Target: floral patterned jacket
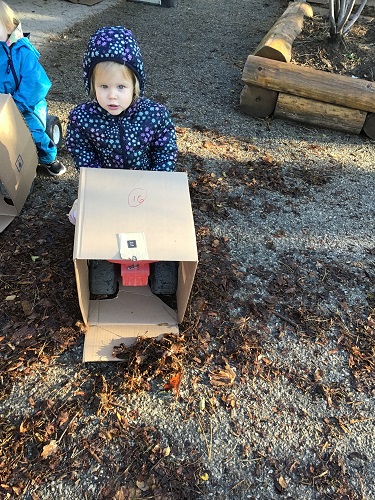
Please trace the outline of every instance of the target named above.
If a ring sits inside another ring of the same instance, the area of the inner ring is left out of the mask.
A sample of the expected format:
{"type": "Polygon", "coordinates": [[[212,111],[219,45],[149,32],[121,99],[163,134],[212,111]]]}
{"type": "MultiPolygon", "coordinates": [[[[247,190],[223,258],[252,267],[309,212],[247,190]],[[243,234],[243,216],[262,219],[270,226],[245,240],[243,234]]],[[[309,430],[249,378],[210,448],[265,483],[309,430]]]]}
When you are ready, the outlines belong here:
{"type": "Polygon", "coordinates": [[[91,75],[94,67],[98,62],[111,60],[126,65],[137,75],[140,85],[141,96],[127,109],[118,116],[112,115],[102,108],[96,100],[90,100],[76,107],[70,112],[67,129],[66,144],[78,170],[83,167],[174,171],[177,154],[176,134],[174,124],[166,107],[144,97],[145,74],[142,57],[137,43],[131,31],[121,26],[100,28],[91,37],[83,59],[83,77],[86,90],[89,94],[91,75]]]}

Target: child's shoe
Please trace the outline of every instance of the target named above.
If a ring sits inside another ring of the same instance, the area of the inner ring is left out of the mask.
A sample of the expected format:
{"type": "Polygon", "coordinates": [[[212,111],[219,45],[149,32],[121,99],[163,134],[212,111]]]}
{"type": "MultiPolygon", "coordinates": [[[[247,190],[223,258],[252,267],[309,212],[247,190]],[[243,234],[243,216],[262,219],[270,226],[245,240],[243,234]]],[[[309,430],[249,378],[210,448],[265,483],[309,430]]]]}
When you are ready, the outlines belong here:
{"type": "Polygon", "coordinates": [[[44,167],[48,172],[50,175],[54,176],[58,176],[62,175],[66,172],[66,168],[58,159],[55,160],[49,164],[41,164],[40,166],[44,167]]]}

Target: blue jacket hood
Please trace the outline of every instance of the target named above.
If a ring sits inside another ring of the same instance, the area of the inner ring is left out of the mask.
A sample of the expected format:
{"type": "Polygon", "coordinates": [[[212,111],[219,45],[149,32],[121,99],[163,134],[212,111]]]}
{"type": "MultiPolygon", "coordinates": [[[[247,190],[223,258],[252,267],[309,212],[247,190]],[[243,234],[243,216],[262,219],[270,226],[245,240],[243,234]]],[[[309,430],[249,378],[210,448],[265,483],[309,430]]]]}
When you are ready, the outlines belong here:
{"type": "Polygon", "coordinates": [[[90,91],[90,83],[92,72],[96,64],[100,62],[109,61],[117,62],[125,65],[134,72],[139,81],[140,87],[140,97],[144,94],[145,75],[143,62],[140,50],[137,42],[131,31],[121,26],[115,26],[111,27],[103,27],[97,30],[91,37],[89,41],[83,57],[83,77],[86,90],[89,95],[90,91]]]}

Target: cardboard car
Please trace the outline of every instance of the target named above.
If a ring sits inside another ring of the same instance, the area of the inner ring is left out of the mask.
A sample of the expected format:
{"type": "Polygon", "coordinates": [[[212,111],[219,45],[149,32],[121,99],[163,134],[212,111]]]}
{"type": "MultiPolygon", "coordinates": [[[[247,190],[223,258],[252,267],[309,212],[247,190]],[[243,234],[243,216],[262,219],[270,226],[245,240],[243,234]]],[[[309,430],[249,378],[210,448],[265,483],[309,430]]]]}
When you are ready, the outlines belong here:
{"type": "Polygon", "coordinates": [[[87,327],[84,346],[83,361],[114,361],[113,348],[122,344],[131,345],[140,337],[157,337],[166,333],[177,333],[185,313],[193,284],[198,261],[195,231],[188,184],[187,174],[183,172],[164,172],[106,169],[89,169],[81,168],[80,173],[73,256],[79,304],[83,320],[87,327]],[[124,286],[120,281],[118,292],[114,298],[92,299],[89,283],[89,264],[91,260],[124,261],[131,263],[142,261],[170,261],[178,263],[178,281],[176,295],[176,308],[171,307],[151,291],[150,286],[124,286]]]}

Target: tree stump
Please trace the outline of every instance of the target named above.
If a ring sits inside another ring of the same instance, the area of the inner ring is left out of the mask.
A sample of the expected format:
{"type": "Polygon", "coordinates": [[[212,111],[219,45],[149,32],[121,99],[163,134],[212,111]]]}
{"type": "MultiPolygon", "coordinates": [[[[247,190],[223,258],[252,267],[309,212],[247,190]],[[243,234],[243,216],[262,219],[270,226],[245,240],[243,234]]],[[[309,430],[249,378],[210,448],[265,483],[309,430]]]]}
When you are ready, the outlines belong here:
{"type": "Polygon", "coordinates": [[[264,118],[273,114],[276,105],[278,93],[275,91],[252,85],[245,85],[240,95],[240,106],[243,112],[253,117],[264,118]]]}

